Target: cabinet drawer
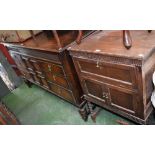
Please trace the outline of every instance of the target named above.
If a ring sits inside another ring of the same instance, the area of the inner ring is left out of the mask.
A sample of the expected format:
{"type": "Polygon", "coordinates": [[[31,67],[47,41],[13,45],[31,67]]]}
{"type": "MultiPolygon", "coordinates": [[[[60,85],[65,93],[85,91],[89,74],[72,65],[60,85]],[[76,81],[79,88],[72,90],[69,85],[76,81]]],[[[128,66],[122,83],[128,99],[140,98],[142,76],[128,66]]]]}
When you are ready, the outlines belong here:
{"type": "Polygon", "coordinates": [[[41,64],[44,71],[47,72],[52,72],[52,73],[57,75],[64,76],[63,67],[61,65],[57,65],[52,63],[43,63],[41,64]]]}
{"type": "Polygon", "coordinates": [[[54,84],[49,83],[50,87],[50,90],[56,94],[57,95],[61,97],[70,102],[74,103],[74,98],[73,100],[72,93],[71,92],[65,89],[63,89],[63,88],[58,86],[54,84]]]}
{"type": "Polygon", "coordinates": [[[62,77],[60,77],[50,72],[46,72],[48,73],[45,73],[47,81],[58,84],[59,85],[63,87],[68,88],[69,87],[67,82],[66,78],[62,77]]]}
{"type": "Polygon", "coordinates": [[[34,70],[34,66],[33,65],[30,61],[30,58],[25,56],[21,56],[22,60],[25,65],[27,69],[33,71],[34,70]]]}
{"type": "Polygon", "coordinates": [[[36,84],[41,85],[41,81],[40,77],[38,77],[36,73],[32,72],[29,72],[29,73],[33,79],[33,82],[38,83],[36,84]]]}
{"type": "Polygon", "coordinates": [[[32,65],[34,70],[37,72],[41,72],[40,62],[36,59],[34,59],[30,58],[29,60],[32,65]]]}
{"type": "Polygon", "coordinates": [[[21,73],[23,78],[27,79],[31,81],[33,81],[33,77],[30,73],[26,71],[20,70],[21,73]]]}
{"type": "Polygon", "coordinates": [[[106,63],[95,61],[86,60],[80,59],[75,59],[75,63],[77,66],[80,73],[80,75],[85,77],[87,76],[92,78],[93,79],[97,79],[106,83],[107,83],[130,89],[137,89],[136,83],[135,68],[131,66],[126,66],[115,64],[106,63]]]}
{"type": "Polygon", "coordinates": [[[41,84],[41,85],[47,89],[49,89],[49,86],[47,81],[46,80],[44,75],[40,74],[36,75],[40,78],[41,84]]]}
{"type": "Polygon", "coordinates": [[[49,52],[36,49],[30,49],[23,47],[17,47],[9,46],[8,48],[11,53],[14,52],[25,55],[36,58],[40,59],[49,60],[53,62],[55,62],[61,64],[59,57],[59,53],[58,52],[54,52],[54,51],[49,53],[49,52]]]}

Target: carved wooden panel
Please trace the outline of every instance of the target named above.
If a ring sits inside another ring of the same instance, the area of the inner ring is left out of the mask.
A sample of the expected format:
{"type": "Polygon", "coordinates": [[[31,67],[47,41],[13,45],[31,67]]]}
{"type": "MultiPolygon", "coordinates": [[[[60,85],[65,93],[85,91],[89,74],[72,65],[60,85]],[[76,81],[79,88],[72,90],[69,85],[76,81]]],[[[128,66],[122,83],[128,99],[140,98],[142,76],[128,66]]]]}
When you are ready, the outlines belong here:
{"type": "Polygon", "coordinates": [[[109,94],[107,86],[103,84],[102,85],[96,81],[86,79],[85,78],[82,82],[85,93],[89,96],[94,98],[95,99],[99,100],[103,102],[103,104],[109,104],[109,94]]]}
{"type": "Polygon", "coordinates": [[[34,71],[34,67],[32,63],[30,62],[30,58],[29,57],[21,56],[22,60],[26,66],[28,70],[33,71],[34,71]]]}
{"type": "Polygon", "coordinates": [[[138,101],[137,103],[136,97],[137,95],[131,91],[122,90],[117,87],[114,87],[110,85],[108,85],[104,83],[94,80],[86,79],[82,78],[81,83],[82,83],[84,92],[87,97],[90,97],[90,101],[92,101],[94,102],[99,105],[104,107],[105,104],[113,107],[116,109],[132,114],[132,115],[136,115],[138,111],[137,107],[138,101]],[[92,100],[91,99],[92,97],[92,100]]]}
{"type": "Polygon", "coordinates": [[[68,84],[66,79],[63,77],[58,76],[50,72],[46,72],[45,75],[48,82],[56,83],[57,84],[66,88],[68,88],[68,84]]]}
{"type": "Polygon", "coordinates": [[[131,92],[130,94],[126,92],[115,90],[117,89],[110,88],[109,90],[110,92],[111,102],[110,104],[115,107],[126,112],[133,114],[135,113],[137,109],[133,108],[136,106],[133,104],[138,104],[134,102],[135,99],[133,94],[131,92]]]}
{"type": "Polygon", "coordinates": [[[54,84],[49,83],[50,87],[50,90],[59,96],[64,98],[68,101],[70,102],[74,102],[74,100],[72,94],[69,90],[63,89],[63,88],[58,86],[54,84]]]}
{"type": "Polygon", "coordinates": [[[36,60],[31,58],[29,61],[30,61],[31,65],[32,65],[34,70],[37,72],[41,72],[40,62],[36,60]]]}
{"type": "Polygon", "coordinates": [[[64,74],[62,66],[61,66],[57,64],[46,62],[42,62],[41,64],[42,68],[44,71],[45,72],[52,72],[52,73],[57,75],[64,76],[64,74]]]}

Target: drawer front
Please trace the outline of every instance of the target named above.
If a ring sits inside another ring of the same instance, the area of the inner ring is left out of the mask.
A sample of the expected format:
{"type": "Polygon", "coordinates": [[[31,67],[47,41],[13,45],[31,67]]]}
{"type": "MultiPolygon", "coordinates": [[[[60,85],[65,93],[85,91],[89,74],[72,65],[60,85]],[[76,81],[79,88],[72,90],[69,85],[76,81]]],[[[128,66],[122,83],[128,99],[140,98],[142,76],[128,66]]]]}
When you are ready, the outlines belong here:
{"type": "Polygon", "coordinates": [[[65,76],[63,71],[63,67],[61,65],[57,65],[52,63],[46,63],[42,62],[42,65],[41,63],[42,68],[44,71],[45,72],[52,72],[54,74],[61,76],[65,76]]]}
{"type": "Polygon", "coordinates": [[[18,63],[18,67],[21,72],[23,77],[37,84],[46,88],[46,89],[50,89],[56,94],[61,97],[61,96],[67,100],[71,102],[73,102],[73,98],[71,92],[70,92],[67,90],[62,88],[62,87],[66,88],[69,88],[67,80],[64,74],[62,66],[60,65],[40,60],[25,56],[16,54],[14,54],[16,63],[18,63]],[[60,85],[61,87],[59,87],[60,85]]]}
{"type": "Polygon", "coordinates": [[[114,87],[98,81],[88,79],[84,79],[84,77],[81,81],[84,92],[85,96],[86,94],[86,99],[87,99],[92,102],[96,103],[96,104],[101,106],[104,107],[104,105],[107,105],[112,107],[121,111],[123,111],[129,114],[134,115],[138,114],[138,102],[137,97],[138,95],[133,93],[129,91],[129,92],[124,89],[125,90],[117,88],[119,87],[114,87]]]}
{"type": "Polygon", "coordinates": [[[28,79],[28,80],[37,84],[46,88],[47,89],[49,89],[49,86],[47,81],[46,80],[44,75],[33,73],[35,72],[30,72],[22,71],[21,69],[22,76],[23,78],[28,79]]]}
{"type": "Polygon", "coordinates": [[[136,82],[135,68],[131,66],[126,66],[115,64],[105,63],[96,61],[79,59],[75,58],[75,62],[76,66],[78,69],[80,73],[80,75],[91,77],[91,78],[100,80],[105,82],[111,84],[126,88],[131,89],[137,89],[136,82]]]}
{"type": "Polygon", "coordinates": [[[37,75],[37,74],[33,72],[29,72],[29,73],[33,79],[33,83],[34,82],[40,85],[42,84],[41,81],[41,80],[37,75]]]}
{"type": "Polygon", "coordinates": [[[38,74],[37,77],[39,77],[41,82],[41,85],[47,89],[49,89],[49,86],[47,81],[46,80],[44,75],[38,74]]]}
{"type": "Polygon", "coordinates": [[[68,88],[69,87],[67,81],[64,77],[60,77],[50,72],[46,72],[45,75],[48,82],[56,83],[57,84],[63,87],[68,88]]]}
{"type": "Polygon", "coordinates": [[[33,67],[33,71],[34,70],[39,73],[43,72],[41,71],[40,62],[38,60],[30,58],[29,60],[29,64],[30,62],[33,67]]]}
{"type": "Polygon", "coordinates": [[[49,52],[51,53],[41,50],[33,49],[29,49],[22,47],[11,47],[9,46],[8,48],[10,52],[10,53],[14,53],[14,52],[19,54],[26,55],[29,57],[33,57],[39,59],[37,58],[42,59],[49,61],[47,60],[49,60],[53,62],[55,62],[61,64],[59,57],[59,53],[54,51],[49,52]]]}
{"type": "Polygon", "coordinates": [[[27,68],[29,70],[33,71],[34,68],[32,64],[29,60],[31,60],[27,57],[21,56],[22,60],[27,68]]]}
{"type": "Polygon", "coordinates": [[[72,103],[74,103],[74,100],[71,92],[65,89],[63,89],[63,88],[58,86],[54,84],[49,83],[50,87],[50,90],[56,94],[57,95],[72,103]]]}
{"type": "Polygon", "coordinates": [[[27,79],[31,81],[34,81],[33,77],[30,73],[26,71],[20,70],[21,73],[23,78],[27,79]]]}

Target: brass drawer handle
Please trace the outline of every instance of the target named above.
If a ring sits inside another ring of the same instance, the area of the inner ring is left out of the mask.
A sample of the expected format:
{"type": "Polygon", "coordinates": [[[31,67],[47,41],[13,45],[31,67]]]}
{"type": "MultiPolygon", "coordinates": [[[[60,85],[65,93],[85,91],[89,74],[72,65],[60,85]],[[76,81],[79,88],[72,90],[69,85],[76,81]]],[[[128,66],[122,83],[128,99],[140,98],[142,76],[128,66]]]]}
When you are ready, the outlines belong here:
{"type": "Polygon", "coordinates": [[[40,75],[37,76],[43,79],[45,79],[45,77],[40,75]]]}
{"type": "Polygon", "coordinates": [[[106,99],[110,98],[108,97],[108,93],[103,92],[102,97],[106,99]]]}
{"type": "Polygon", "coordinates": [[[37,63],[37,61],[32,59],[30,59],[30,62],[35,63],[37,63]]]}
{"type": "Polygon", "coordinates": [[[48,69],[51,73],[51,65],[48,65],[48,69]]]}

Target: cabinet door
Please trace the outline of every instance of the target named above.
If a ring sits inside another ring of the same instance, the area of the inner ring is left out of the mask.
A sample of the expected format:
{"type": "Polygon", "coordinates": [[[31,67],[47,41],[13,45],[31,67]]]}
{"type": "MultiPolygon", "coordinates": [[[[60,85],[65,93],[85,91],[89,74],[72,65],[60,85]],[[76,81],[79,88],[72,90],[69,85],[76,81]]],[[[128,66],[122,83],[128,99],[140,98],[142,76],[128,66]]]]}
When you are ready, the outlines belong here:
{"type": "Polygon", "coordinates": [[[110,96],[111,100],[110,105],[115,108],[128,113],[135,115],[137,110],[136,106],[137,107],[136,95],[135,94],[131,92],[127,92],[126,90],[126,92],[118,89],[113,88],[109,88],[110,96]]]}
{"type": "Polygon", "coordinates": [[[137,101],[138,94],[135,93],[129,90],[120,88],[116,86],[114,86],[107,84],[103,83],[100,81],[93,80],[91,79],[87,79],[83,78],[81,82],[85,95],[86,99],[102,107],[106,107],[108,106],[114,109],[116,110],[114,111],[121,111],[134,115],[138,115],[138,106],[141,107],[138,104],[138,99],[137,101]]]}
{"type": "Polygon", "coordinates": [[[108,87],[104,84],[101,85],[101,84],[96,81],[92,80],[84,79],[82,81],[82,85],[86,95],[93,99],[92,102],[94,99],[97,103],[99,101],[103,104],[109,104],[110,102],[110,97],[108,87]]]}

